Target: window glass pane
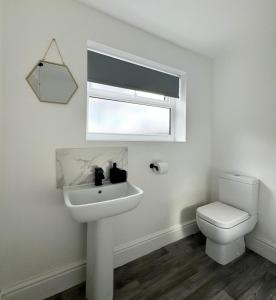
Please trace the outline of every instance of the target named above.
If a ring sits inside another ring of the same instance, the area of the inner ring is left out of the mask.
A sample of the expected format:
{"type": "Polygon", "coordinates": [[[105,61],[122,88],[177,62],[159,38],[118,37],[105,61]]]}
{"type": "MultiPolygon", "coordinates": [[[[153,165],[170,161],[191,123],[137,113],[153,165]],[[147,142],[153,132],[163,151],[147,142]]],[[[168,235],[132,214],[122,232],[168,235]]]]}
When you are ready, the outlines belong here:
{"type": "Polygon", "coordinates": [[[135,91],[130,89],[123,88],[107,85],[101,84],[90,82],[89,81],[88,85],[90,89],[96,89],[104,91],[119,93],[130,95],[135,95],[135,91]]]}
{"type": "Polygon", "coordinates": [[[152,93],[140,91],[136,91],[131,89],[123,88],[107,85],[92,82],[88,82],[88,89],[95,89],[103,91],[119,93],[127,95],[152,99],[164,101],[165,100],[165,96],[163,95],[152,93]]]}
{"type": "Polygon", "coordinates": [[[160,135],[166,135],[170,134],[170,108],[165,108],[124,102],[90,97],[89,102],[88,129],[88,133],[99,133],[122,134],[160,135]]]}
{"type": "Polygon", "coordinates": [[[161,100],[161,101],[165,100],[165,96],[163,95],[162,95],[151,93],[139,91],[136,91],[136,95],[139,97],[149,98],[152,99],[161,100]]]}

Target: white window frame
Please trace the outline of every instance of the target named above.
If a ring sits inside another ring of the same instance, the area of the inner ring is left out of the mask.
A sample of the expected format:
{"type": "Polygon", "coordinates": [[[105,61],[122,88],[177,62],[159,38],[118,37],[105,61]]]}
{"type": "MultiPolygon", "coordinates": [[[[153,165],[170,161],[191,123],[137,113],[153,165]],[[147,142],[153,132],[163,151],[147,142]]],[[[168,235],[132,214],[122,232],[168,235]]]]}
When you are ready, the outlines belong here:
{"type": "Polygon", "coordinates": [[[117,92],[112,92],[95,88],[89,88],[89,82],[87,82],[87,109],[86,132],[86,141],[153,141],[151,142],[159,141],[170,142],[185,141],[186,133],[186,99],[184,95],[186,94],[186,73],[143,58],[138,57],[128,53],[118,50],[109,47],[92,41],[88,41],[88,50],[91,50],[133,63],[177,76],[180,78],[180,96],[178,100],[170,97],[165,97],[164,101],[133,95],[129,95],[117,92]],[[108,99],[116,101],[124,102],[168,108],[171,110],[170,121],[170,135],[126,134],[92,133],[88,131],[89,105],[89,99],[90,97],[108,99]]]}

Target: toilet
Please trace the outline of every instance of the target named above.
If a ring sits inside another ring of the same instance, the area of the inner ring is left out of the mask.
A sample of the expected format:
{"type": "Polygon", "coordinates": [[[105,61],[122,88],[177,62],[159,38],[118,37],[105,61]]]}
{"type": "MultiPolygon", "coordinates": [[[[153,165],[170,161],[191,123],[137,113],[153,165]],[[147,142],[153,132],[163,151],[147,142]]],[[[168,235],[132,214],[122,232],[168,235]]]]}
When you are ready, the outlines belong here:
{"type": "Polygon", "coordinates": [[[215,202],[197,208],[196,217],[197,223],[200,230],[207,238],[206,245],[206,254],[211,258],[220,264],[225,265],[242,255],[245,251],[245,247],[244,236],[253,230],[258,220],[258,200],[259,180],[252,177],[226,173],[219,177],[219,200],[215,202]]]}

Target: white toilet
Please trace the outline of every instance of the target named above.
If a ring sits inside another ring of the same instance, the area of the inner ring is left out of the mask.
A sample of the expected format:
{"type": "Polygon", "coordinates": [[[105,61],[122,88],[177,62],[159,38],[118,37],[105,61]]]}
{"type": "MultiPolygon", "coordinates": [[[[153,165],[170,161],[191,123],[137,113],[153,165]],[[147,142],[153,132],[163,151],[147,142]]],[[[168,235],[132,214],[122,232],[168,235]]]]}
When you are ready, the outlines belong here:
{"type": "Polygon", "coordinates": [[[198,208],[196,215],[197,223],[200,230],[207,238],[206,247],[206,254],[220,264],[225,265],[241,255],[245,252],[245,247],[244,236],[253,230],[257,222],[258,200],[258,196],[259,182],[256,178],[227,173],[222,175],[219,179],[219,201],[208,204],[198,208]]]}

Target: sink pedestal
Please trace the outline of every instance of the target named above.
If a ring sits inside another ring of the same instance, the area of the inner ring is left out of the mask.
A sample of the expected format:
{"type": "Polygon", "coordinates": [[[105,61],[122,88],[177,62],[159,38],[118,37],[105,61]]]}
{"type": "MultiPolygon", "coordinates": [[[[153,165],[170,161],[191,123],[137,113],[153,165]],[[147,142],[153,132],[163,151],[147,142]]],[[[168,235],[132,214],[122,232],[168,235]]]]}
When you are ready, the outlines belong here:
{"type": "Polygon", "coordinates": [[[113,300],[113,274],[114,270],[113,255],[113,217],[130,211],[136,208],[142,199],[143,191],[139,188],[128,182],[115,184],[109,184],[102,186],[97,186],[63,187],[64,201],[72,216],[77,221],[83,223],[87,223],[87,267],[86,290],[86,295],[88,300],[113,300]]]}
{"type": "Polygon", "coordinates": [[[97,221],[88,223],[87,226],[87,265],[86,269],[87,274],[86,279],[86,296],[88,300],[113,300],[113,275],[114,269],[113,246],[113,222],[112,218],[105,218],[97,221]]]}

